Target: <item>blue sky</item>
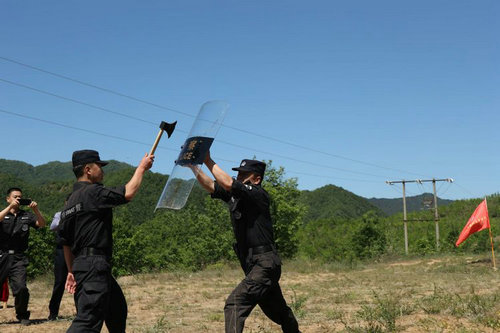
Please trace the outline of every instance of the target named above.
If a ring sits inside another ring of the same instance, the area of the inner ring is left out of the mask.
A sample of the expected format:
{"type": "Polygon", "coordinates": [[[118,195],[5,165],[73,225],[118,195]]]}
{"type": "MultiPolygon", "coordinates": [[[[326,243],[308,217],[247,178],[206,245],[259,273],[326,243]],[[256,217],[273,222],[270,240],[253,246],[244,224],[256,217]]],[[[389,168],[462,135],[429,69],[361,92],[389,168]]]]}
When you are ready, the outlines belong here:
{"type": "MultiPolygon", "coordinates": [[[[497,152],[499,116],[500,53],[498,40],[500,5],[498,1],[107,1],[25,1],[5,0],[0,3],[0,116],[4,138],[0,158],[20,160],[36,165],[55,160],[68,161],[75,149],[96,148],[104,159],[115,159],[136,165],[143,153],[149,150],[161,121],[178,121],[178,128],[170,140],[162,139],[153,171],[168,173],[201,105],[208,100],[221,99],[230,103],[230,109],[212,149],[213,158],[225,169],[237,165],[241,159],[255,156],[285,168],[287,177],[298,177],[299,188],[309,190],[333,183],[364,197],[400,197],[402,187],[385,185],[386,180],[442,178],[455,178],[455,184],[439,183],[438,194],[451,199],[477,197],[498,192],[500,159],[497,152]],[[108,89],[147,102],[143,103],[38,71],[33,67],[108,89]],[[129,118],[105,111],[120,112],[129,118]]],[[[430,185],[407,185],[410,196],[433,190],[430,185]]]]}

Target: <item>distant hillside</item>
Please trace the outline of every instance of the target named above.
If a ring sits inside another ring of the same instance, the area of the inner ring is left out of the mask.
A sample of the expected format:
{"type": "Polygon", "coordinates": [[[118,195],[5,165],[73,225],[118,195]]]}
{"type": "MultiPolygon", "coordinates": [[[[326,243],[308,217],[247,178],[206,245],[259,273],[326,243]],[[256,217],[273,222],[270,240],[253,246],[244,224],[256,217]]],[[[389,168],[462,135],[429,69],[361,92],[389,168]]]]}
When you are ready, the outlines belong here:
{"type": "MultiPolygon", "coordinates": [[[[74,180],[74,175],[72,171],[72,166],[71,162],[64,162],[54,161],[36,167],[30,164],[20,161],[0,159],[0,172],[12,175],[23,180],[23,181],[36,184],[44,184],[56,181],[61,181],[74,180]]],[[[125,169],[133,167],[128,164],[112,160],[106,167],[106,172],[111,172],[125,169]]]]}
{"type": "MultiPolygon", "coordinates": [[[[67,195],[71,193],[75,179],[72,169],[71,162],[51,162],[35,167],[24,162],[0,159],[0,193],[4,194],[10,186],[21,187],[25,196],[37,201],[42,212],[47,218],[51,218],[56,211],[60,210],[67,195]]],[[[141,189],[130,204],[118,207],[115,211],[115,216],[127,216],[137,224],[141,224],[153,217],[157,202],[168,179],[167,175],[151,172],[147,172],[144,177],[141,189]]],[[[104,185],[109,186],[116,186],[126,184],[134,173],[135,167],[118,161],[111,160],[105,168],[105,174],[104,185]]],[[[196,184],[187,203],[187,207],[201,205],[202,197],[207,193],[196,184]]]]}
{"type": "Polygon", "coordinates": [[[306,222],[323,218],[339,217],[346,218],[356,218],[371,210],[375,211],[382,215],[382,211],[362,197],[356,195],[340,187],[332,185],[327,185],[312,191],[303,191],[301,194],[301,202],[309,207],[308,212],[304,219],[305,223],[306,222]]]}
{"type": "MultiPolygon", "coordinates": [[[[416,212],[428,209],[433,207],[433,194],[429,193],[425,193],[417,196],[406,197],[407,212],[416,212]]],[[[367,199],[370,203],[382,210],[385,214],[390,215],[397,213],[403,212],[403,202],[402,198],[388,199],[375,198],[367,199]]],[[[451,204],[454,200],[440,199],[438,196],[438,211],[440,206],[445,206],[451,204]]]]}

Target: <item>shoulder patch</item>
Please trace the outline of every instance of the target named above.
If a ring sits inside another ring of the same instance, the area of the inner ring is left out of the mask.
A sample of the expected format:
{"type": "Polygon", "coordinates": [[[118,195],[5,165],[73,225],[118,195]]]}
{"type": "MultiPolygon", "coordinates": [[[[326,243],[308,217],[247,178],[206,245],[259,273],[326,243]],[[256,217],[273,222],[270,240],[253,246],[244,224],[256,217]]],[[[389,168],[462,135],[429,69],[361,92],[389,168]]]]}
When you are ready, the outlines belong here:
{"type": "Polygon", "coordinates": [[[77,204],[61,212],[61,219],[63,219],[71,216],[79,212],[83,209],[83,204],[81,203],[77,203],[77,204]]]}

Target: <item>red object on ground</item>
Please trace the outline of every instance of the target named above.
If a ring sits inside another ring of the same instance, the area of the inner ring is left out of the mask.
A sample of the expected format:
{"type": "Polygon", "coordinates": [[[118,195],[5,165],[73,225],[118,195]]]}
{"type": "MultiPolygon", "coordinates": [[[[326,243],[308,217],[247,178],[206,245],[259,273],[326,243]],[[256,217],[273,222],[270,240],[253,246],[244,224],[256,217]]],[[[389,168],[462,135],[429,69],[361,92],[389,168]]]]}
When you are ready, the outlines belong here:
{"type": "Polygon", "coordinates": [[[2,284],[0,295],[0,301],[3,302],[7,302],[9,297],[9,292],[8,281],[6,278],[5,280],[2,284]]]}

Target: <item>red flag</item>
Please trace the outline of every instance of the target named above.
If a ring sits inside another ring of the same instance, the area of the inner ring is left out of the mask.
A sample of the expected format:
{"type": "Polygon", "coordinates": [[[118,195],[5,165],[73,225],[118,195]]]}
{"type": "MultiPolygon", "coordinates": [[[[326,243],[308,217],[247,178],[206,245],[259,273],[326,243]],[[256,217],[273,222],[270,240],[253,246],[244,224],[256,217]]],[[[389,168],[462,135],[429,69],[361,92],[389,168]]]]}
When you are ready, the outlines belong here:
{"type": "Polygon", "coordinates": [[[456,243],[456,247],[465,240],[472,234],[476,232],[480,231],[484,229],[490,228],[489,216],[488,215],[486,198],[476,209],[472,215],[464,228],[461,233],[456,243]]]}

